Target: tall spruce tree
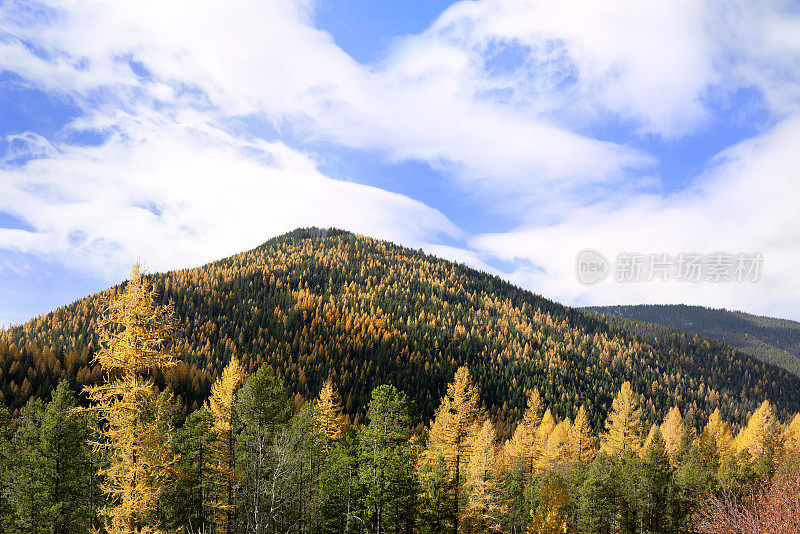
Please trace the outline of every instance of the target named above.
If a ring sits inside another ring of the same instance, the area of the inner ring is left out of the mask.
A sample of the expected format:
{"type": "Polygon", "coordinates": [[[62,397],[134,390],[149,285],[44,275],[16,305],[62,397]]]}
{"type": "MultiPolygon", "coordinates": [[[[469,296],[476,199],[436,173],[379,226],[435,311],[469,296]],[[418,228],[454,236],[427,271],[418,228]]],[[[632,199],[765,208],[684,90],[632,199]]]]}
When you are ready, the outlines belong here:
{"type": "Polygon", "coordinates": [[[409,442],[411,423],[409,399],[392,385],[382,385],[373,389],[368,411],[369,422],[360,433],[361,440],[360,479],[366,490],[365,499],[366,511],[365,524],[369,525],[369,530],[376,533],[408,531],[413,525],[416,514],[417,481],[414,471],[414,453],[409,442]]]}
{"type": "Polygon", "coordinates": [[[175,432],[173,442],[178,459],[176,465],[176,482],[165,493],[163,504],[170,519],[165,525],[171,530],[185,528],[190,532],[209,532],[213,523],[207,501],[211,490],[211,475],[208,465],[212,447],[213,435],[212,430],[213,418],[207,409],[203,407],[191,413],[186,419],[182,427],[175,432]]]}
{"type": "Polygon", "coordinates": [[[295,463],[289,456],[291,452],[288,448],[288,427],[292,414],[292,407],[287,390],[282,380],[274,375],[269,366],[263,366],[248,378],[237,394],[235,409],[241,428],[237,441],[237,450],[242,468],[243,480],[241,506],[238,523],[241,529],[252,533],[273,532],[281,528],[281,517],[287,513],[292,490],[289,486],[290,475],[295,463]]]}
{"type": "Polygon", "coordinates": [[[655,533],[669,533],[671,524],[669,514],[672,508],[671,503],[672,491],[670,457],[667,450],[665,441],[662,436],[660,430],[656,429],[648,446],[644,451],[640,465],[639,482],[639,505],[640,523],[642,532],[655,533]]]}
{"type": "Polygon", "coordinates": [[[12,443],[13,431],[10,414],[1,396],[0,398],[0,531],[5,532],[11,531],[14,514],[10,497],[12,477],[12,468],[17,457],[17,452],[12,443]]]}

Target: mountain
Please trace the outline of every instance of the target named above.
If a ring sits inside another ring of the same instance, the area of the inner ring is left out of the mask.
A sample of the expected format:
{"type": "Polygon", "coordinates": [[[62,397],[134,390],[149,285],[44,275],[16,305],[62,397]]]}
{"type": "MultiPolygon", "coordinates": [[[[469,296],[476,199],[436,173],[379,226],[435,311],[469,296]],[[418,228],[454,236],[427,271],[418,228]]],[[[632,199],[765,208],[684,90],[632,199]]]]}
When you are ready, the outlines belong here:
{"type": "MultiPolygon", "coordinates": [[[[764,361],[784,368],[800,377],[800,323],[789,320],[748,314],[743,312],[686,305],[633,305],[631,306],[605,306],[584,308],[601,314],[621,317],[635,321],[658,324],[699,334],[722,342],[764,361]]],[[[639,330],[648,328],[642,325],[639,330]]]]}
{"type": "MultiPolygon", "coordinates": [[[[161,385],[168,383],[190,410],[200,405],[208,393],[209,384],[234,354],[251,370],[267,364],[292,387],[298,403],[316,394],[329,375],[341,393],[347,413],[361,421],[372,387],[389,382],[410,395],[422,420],[429,420],[458,365],[466,364],[481,388],[486,408],[503,436],[522,415],[528,391],[536,387],[557,416],[573,416],[584,403],[595,428],[601,428],[614,395],[627,380],[642,399],[645,418],[659,422],[672,404],[703,418],[718,406],[727,419],[737,424],[766,397],[783,414],[800,410],[800,377],[700,335],[677,331],[656,335],[633,331],[601,316],[567,307],[514,286],[497,277],[394,244],[336,230],[301,229],[270,240],[255,249],[199,267],[149,275],[164,304],[172,300],[184,331],[174,347],[184,363],[156,380],[161,385]]],[[[120,292],[122,284],[0,333],[0,390],[7,405],[16,411],[32,396],[47,397],[60,379],[67,379],[75,389],[99,380],[100,370],[90,359],[98,344],[98,320],[104,300],[120,292]]]]}

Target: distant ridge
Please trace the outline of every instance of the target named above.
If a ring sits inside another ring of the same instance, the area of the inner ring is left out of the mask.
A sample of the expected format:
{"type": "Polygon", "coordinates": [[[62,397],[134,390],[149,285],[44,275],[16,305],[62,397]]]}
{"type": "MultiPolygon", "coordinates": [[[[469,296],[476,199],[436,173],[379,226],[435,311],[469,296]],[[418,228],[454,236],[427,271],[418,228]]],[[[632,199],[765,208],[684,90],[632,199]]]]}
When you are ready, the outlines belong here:
{"type": "Polygon", "coordinates": [[[583,308],[598,313],[667,326],[699,334],[720,341],[769,363],[783,367],[800,377],[800,323],[794,321],[750,314],[738,311],[685,305],[617,305],[615,306],[600,306],[583,308]]]}

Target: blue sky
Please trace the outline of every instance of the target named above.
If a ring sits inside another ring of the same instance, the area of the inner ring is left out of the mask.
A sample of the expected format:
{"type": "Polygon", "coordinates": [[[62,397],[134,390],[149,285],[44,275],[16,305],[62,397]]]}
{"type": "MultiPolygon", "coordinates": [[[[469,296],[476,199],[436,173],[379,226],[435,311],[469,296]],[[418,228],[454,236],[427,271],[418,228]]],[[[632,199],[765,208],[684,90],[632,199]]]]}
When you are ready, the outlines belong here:
{"type": "Polygon", "coordinates": [[[141,3],[15,2],[0,3],[0,324],[19,323],[124,279],[133,261],[141,259],[154,271],[193,266],[246,249],[298,226],[335,226],[413,246],[502,276],[514,283],[567,304],[690,303],[800,319],[800,209],[800,4],[775,1],[730,2],[689,0],[666,3],[499,1],[260,1],[141,3]],[[747,283],[616,282],[582,285],[574,274],[577,254],[588,247],[612,259],[622,253],[760,253],[764,259],[760,280],[747,283]]]}

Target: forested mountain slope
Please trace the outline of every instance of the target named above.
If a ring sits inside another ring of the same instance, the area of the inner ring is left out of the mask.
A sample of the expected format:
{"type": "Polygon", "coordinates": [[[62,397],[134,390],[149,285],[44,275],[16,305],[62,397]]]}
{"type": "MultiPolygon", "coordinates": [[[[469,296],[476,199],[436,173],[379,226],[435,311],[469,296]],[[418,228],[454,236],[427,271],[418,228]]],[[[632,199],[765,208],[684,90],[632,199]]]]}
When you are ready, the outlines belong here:
{"type": "MultiPolygon", "coordinates": [[[[394,244],[335,230],[301,229],[271,240],[253,250],[197,268],[151,275],[163,303],[173,301],[184,330],[176,348],[184,362],[165,377],[190,410],[200,404],[208,393],[209,384],[234,354],[252,371],[264,363],[275,368],[299,397],[315,396],[329,375],[342,395],[345,410],[359,420],[363,417],[370,390],[379,383],[391,383],[413,398],[420,416],[428,421],[456,368],[465,363],[474,377],[501,436],[507,434],[524,409],[528,390],[536,387],[557,415],[574,417],[579,405],[585,404],[595,429],[600,427],[622,382],[630,381],[643,402],[644,417],[659,422],[672,404],[705,418],[718,406],[728,421],[740,422],[766,397],[783,413],[800,410],[800,377],[697,335],[677,331],[656,336],[632,332],[599,316],[563,306],[484,273],[394,244]]],[[[120,291],[121,285],[0,333],[0,390],[12,411],[20,408],[31,395],[46,397],[62,376],[78,389],[99,379],[99,368],[90,362],[97,345],[97,322],[103,299],[120,291]]]]}
{"type": "MultiPolygon", "coordinates": [[[[585,308],[599,313],[617,316],[632,320],[663,325],[699,334],[722,342],[762,360],[784,368],[800,376],[800,323],[790,320],[754,315],[736,311],[684,305],[632,305],[630,306],[602,306],[585,308]]],[[[638,325],[639,330],[648,330],[646,325],[638,325]]]]}

